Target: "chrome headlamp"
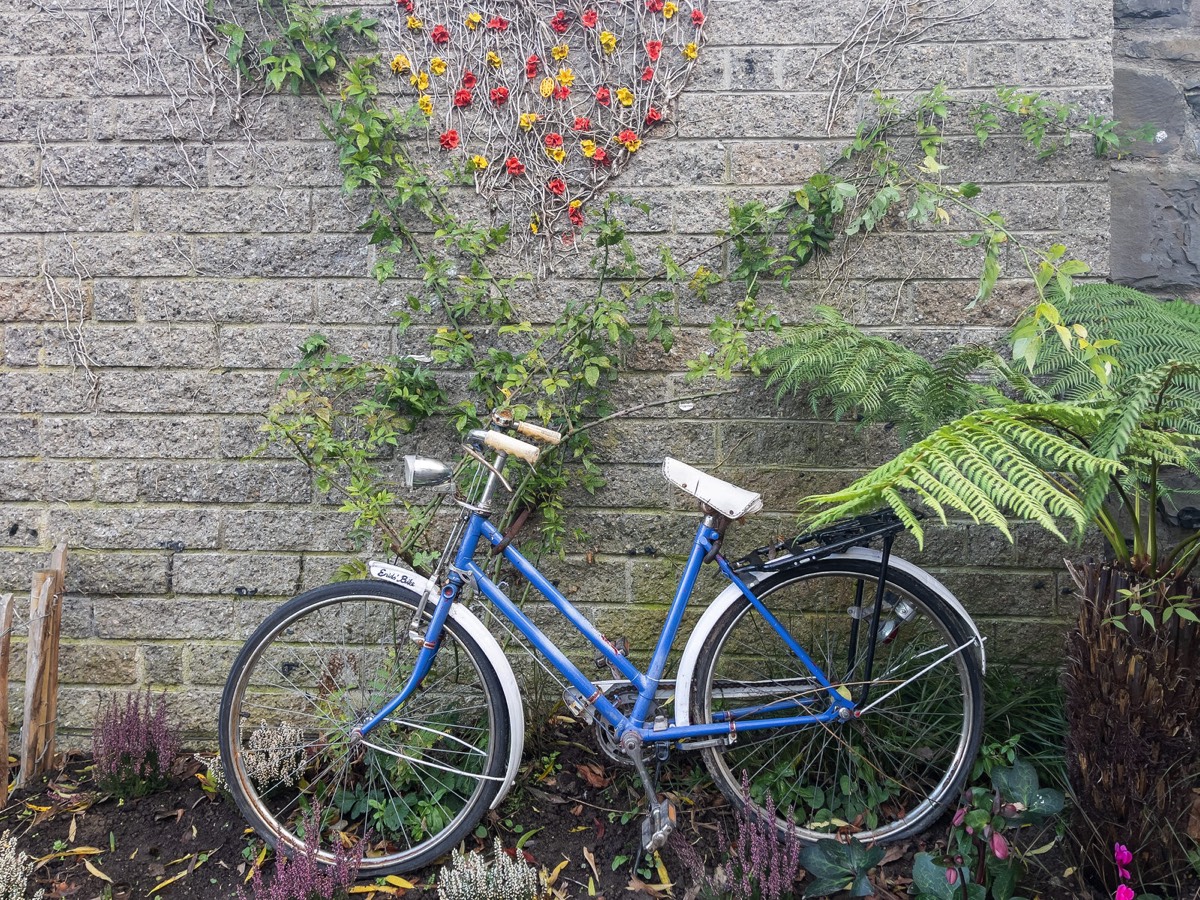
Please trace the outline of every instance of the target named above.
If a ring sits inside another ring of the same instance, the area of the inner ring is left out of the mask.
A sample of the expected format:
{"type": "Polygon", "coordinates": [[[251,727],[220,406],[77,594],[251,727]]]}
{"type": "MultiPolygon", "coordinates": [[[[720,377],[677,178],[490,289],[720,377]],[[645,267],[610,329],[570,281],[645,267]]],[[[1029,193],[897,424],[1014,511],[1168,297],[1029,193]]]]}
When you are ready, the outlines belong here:
{"type": "Polygon", "coordinates": [[[404,458],[405,484],[409,489],[439,485],[449,481],[453,474],[453,469],[446,464],[436,459],[407,454],[404,458]]]}

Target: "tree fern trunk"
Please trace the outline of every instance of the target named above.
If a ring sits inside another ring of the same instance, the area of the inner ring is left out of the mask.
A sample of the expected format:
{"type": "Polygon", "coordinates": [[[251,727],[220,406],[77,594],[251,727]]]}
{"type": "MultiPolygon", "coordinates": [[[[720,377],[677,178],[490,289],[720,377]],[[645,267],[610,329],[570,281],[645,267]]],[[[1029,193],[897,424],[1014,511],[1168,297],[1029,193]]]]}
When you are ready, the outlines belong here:
{"type": "Polygon", "coordinates": [[[1200,625],[1174,615],[1163,624],[1164,607],[1189,597],[1194,602],[1200,593],[1197,585],[1181,580],[1152,584],[1112,565],[1088,563],[1070,569],[1081,595],[1078,628],[1069,636],[1066,677],[1068,774],[1076,797],[1074,832],[1083,844],[1083,865],[1090,880],[1113,892],[1117,884],[1112,854],[1114,843],[1126,844],[1135,855],[1133,875],[1145,888],[1168,886],[1173,897],[1194,874],[1189,858],[1200,845],[1200,778],[1200,625]],[[1131,600],[1151,609],[1154,625],[1129,612],[1131,600]],[[1126,624],[1128,632],[1114,626],[1114,619],[1126,624]]]}

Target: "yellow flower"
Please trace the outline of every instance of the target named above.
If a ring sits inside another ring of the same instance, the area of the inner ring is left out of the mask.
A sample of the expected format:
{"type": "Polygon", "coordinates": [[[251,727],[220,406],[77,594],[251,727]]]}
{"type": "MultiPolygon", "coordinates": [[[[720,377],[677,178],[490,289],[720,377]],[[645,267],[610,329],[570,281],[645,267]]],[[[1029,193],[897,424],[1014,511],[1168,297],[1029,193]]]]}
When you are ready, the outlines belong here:
{"type": "Polygon", "coordinates": [[[532,234],[538,234],[539,228],[539,220],[536,214],[531,217],[529,228],[532,234]]]}
{"type": "Polygon", "coordinates": [[[427,90],[429,86],[429,75],[424,72],[415,72],[410,77],[410,84],[421,91],[427,90]]]}
{"type": "Polygon", "coordinates": [[[688,60],[696,60],[698,53],[698,48],[696,42],[690,42],[682,48],[682,55],[688,60]]]}
{"type": "Polygon", "coordinates": [[[398,75],[402,74],[410,70],[411,64],[407,56],[403,54],[396,54],[393,58],[390,64],[391,71],[398,75]]]}
{"type": "Polygon", "coordinates": [[[488,64],[497,69],[501,67],[502,63],[502,59],[496,51],[492,50],[487,52],[486,60],[488,64]]]}
{"type": "Polygon", "coordinates": [[[671,0],[667,0],[663,8],[663,14],[665,19],[671,19],[678,10],[678,5],[671,0]]]}
{"type": "Polygon", "coordinates": [[[411,15],[407,17],[407,28],[412,31],[417,31],[423,29],[423,24],[422,20],[415,16],[411,15]]]}
{"type": "Polygon", "coordinates": [[[574,209],[580,208],[582,204],[582,200],[577,199],[569,201],[569,208],[574,209]]]}
{"type": "Polygon", "coordinates": [[[431,72],[435,75],[439,76],[445,74],[447,67],[446,61],[440,57],[433,57],[429,63],[431,72]]]}
{"type": "Polygon", "coordinates": [[[478,171],[485,170],[489,164],[488,160],[483,155],[476,155],[471,158],[471,163],[474,169],[478,171]]]}
{"type": "Polygon", "coordinates": [[[616,51],[617,43],[616,36],[612,33],[607,31],[602,31],[599,35],[599,41],[602,48],[606,54],[610,54],[616,51]]]}
{"type": "Polygon", "coordinates": [[[619,134],[615,139],[619,143],[620,143],[631,153],[635,153],[641,146],[641,140],[634,135],[623,141],[621,140],[619,134]]]}
{"type": "Polygon", "coordinates": [[[560,45],[556,45],[551,48],[551,54],[554,60],[560,61],[566,58],[569,53],[569,45],[565,43],[560,45]]]}
{"type": "Polygon", "coordinates": [[[568,68],[559,69],[557,76],[557,80],[560,85],[567,87],[573,86],[575,79],[575,75],[572,69],[568,68]]]}
{"type": "Polygon", "coordinates": [[[475,30],[478,25],[483,22],[483,16],[478,12],[471,12],[466,17],[464,21],[465,25],[471,30],[475,30]]]}
{"type": "Polygon", "coordinates": [[[586,139],[580,142],[581,149],[585,157],[589,158],[593,158],[596,150],[596,144],[594,140],[586,139]]]}
{"type": "Polygon", "coordinates": [[[519,118],[519,127],[525,131],[531,131],[533,124],[539,120],[539,115],[535,113],[522,113],[519,118]]]}
{"type": "Polygon", "coordinates": [[[565,159],[566,153],[564,147],[548,147],[544,149],[546,153],[555,163],[562,163],[565,159]]]}
{"type": "Polygon", "coordinates": [[[616,97],[621,104],[626,107],[630,107],[633,103],[634,99],[634,95],[632,91],[625,87],[620,87],[616,92],[616,97]]]}
{"type": "Polygon", "coordinates": [[[546,77],[541,80],[539,90],[540,93],[543,98],[549,98],[553,93],[555,84],[553,78],[546,77]]]}
{"type": "Polygon", "coordinates": [[[433,102],[431,96],[422,94],[418,100],[418,106],[423,113],[428,116],[431,116],[433,112],[433,102]]]}

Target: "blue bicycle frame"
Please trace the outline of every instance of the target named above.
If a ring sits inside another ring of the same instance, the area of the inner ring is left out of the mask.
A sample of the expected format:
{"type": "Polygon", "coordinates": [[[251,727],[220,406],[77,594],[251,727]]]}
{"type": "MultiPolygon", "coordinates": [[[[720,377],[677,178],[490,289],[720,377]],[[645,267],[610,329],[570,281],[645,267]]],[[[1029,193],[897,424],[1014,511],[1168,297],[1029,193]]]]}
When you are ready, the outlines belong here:
{"type": "Polygon", "coordinates": [[[381,723],[406,701],[428,672],[436,654],[444,622],[467,577],[584,698],[612,726],[618,736],[634,730],[645,743],[709,738],[741,732],[825,723],[854,714],[856,703],[838,690],[806,652],[715,549],[721,536],[709,516],[700,524],[648,668],[644,673],[611,646],[601,633],[515,548],[506,544],[501,552],[513,567],[569,621],[638,692],[632,712],[624,714],[559,649],[473,560],[481,538],[498,547],[505,539],[484,514],[470,512],[454,561],[434,609],[412,674],[402,691],[360,728],[364,736],[381,723]],[[796,698],[721,713],[713,723],[683,726],[646,724],[698,574],[706,558],[714,558],[722,573],[739,589],[823,689],[830,705],[821,712],[763,718],[754,716],[815,705],[820,696],[796,698]]]}

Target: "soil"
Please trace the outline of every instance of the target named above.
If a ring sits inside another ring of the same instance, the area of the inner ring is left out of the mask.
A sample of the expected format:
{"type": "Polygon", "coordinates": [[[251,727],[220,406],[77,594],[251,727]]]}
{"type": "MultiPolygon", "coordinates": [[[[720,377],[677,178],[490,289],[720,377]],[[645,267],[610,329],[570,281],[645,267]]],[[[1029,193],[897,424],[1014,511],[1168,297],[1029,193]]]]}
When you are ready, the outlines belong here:
{"type": "MultiPolygon", "coordinates": [[[[19,847],[39,861],[31,887],[45,888],[47,897],[172,898],[229,898],[253,895],[247,877],[264,846],[247,828],[231,800],[207,796],[196,777],[202,765],[189,755],[177,762],[168,788],[150,796],[121,802],[101,794],[91,782],[87,757],[67,757],[61,770],[39,789],[18,792],[0,814],[0,829],[16,833],[19,847]]],[[[467,849],[491,850],[493,835],[532,864],[558,873],[554,886],[567,898],[695,897],[696,861],[678,853],[680,837],[695,847],[709,874],[720,860],[721,829],[729,831],[733,819],[726,801],[686,758],[663,769],[661,788],[676,800],[679,811],[679,833],[661,853],[661,867],[643,864],[641,874],[634,870],[640,836],[639,791],[631,769],[615,764],[593,747],[591,735],[561,724],[542,736],[510,798],[484,821],[467,849]]],[[[880,900],[906,897],[913,855],[945,838],[941,826],[924,839],[912,840],[891,848],[884,863],[871,876],[880,900]]],[[[1057,886],[1049,877],[1065,867],[1052,853],[1036,856],[1039,865],[1021,885],[1024,895],[1045,900],[1082,900],[1091,894],[1075,885],[1057,886]],[[1039,890],[1027,882],[1041,880],[1039,890]]],[[[395,882],[376,888],[377,900],[401,894],[410,900],[436,899],[436,866],[404,876],[411,889],[395,882]]],[[[372,900],[370,888],[364,883],[353,896],[372,900]]],[[[269,882],[269,854],[263,868],[269,882]]]]}

